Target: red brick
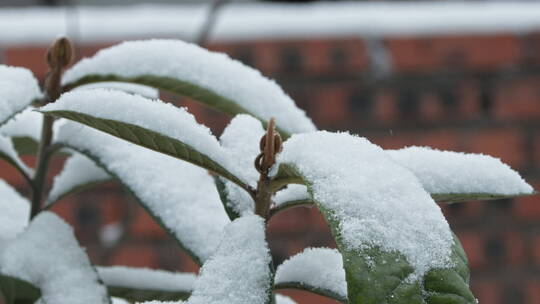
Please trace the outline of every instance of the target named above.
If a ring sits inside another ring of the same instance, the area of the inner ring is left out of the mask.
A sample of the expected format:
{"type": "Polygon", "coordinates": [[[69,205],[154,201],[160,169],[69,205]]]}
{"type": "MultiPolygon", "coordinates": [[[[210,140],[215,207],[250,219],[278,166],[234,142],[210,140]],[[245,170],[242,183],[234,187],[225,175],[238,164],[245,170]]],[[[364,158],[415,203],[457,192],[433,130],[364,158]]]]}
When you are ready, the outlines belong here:
{"type": "Polygon", "coordinates": [[[135,237],[141,237],[164,238],[166,235],[166,233],[162,227],[156,223],[156,221],[141,207],[134,211],[134,218],[131,226],[130,233],[135,237]]]}
{"type": "Polygon", "coordinates": [[[483,240],[482,236],[477,233],[473,232],[466,232],[462,232],[456,233],[468,257],[469,265],[471,269],[480,268],[486,265],[486,258],[484,254],[483,245],[483,240]]]}
{"type": "Polygon", "coordinates": [[[440,100],[435,94],[431,93],[424,93],[420,100],[420,104],[419,109],[420,119],[427,121],[432,122],[438,121],[446,116],[445,110],[442,105],[440,100]]]}
{"type": "Polygon", "coordinates": [[[279,289],[278,293],[288,296],[294,299],[297,303],[304,304],[336,304],[337,302],[326,297],[320,296],[309,292],[293,289],[279,289]]]}
{"type": "Polygon", "coordinates": [[[399,116],[399,111],[396,102],[395,94],[392,90],[384,89],[377,92],[374,98],[374,119],[375,123],[380,124],[389,124],[397,120],[399,116]]]}
{"type": "Polygon", "coordinates": [[[280,46],[278,43],[270,41],[253,41],[252,45],[254,52],[254,63],[256,68],[260,70],[263,74],[270,75],[274,74],[279,71],[281,66],[280,59],[278,55],[280,46]]]}
{"type": "Polygon", "coordinates": [[[534,263],[536,266],[540,266],[540,236],[537,235],[533,240],[531,245],[532,249],[532,254],[534,259],[534,263]]]}
{"type": "Polygon", "coordinates": [[[471,289],[473,293],[480,303],[499,304],[508,304],[506,303],[502,303],[501,298],[500,291],[503,290],[501,284],[496,281],[491,279],[475,281],[473,277],[471,289]]]}
{"type": "Polygon", "coordinates": [[[520,52],[518,40],[514,36],[506,35],[495,35],[493,36],[451,36],[424,38],[395,38],[387,40],[387,44],[392,56],[395,69],[399,71],[406,70],[431,70],[445,68],[455,69],[460,67],[470,69],[491,69],[505,67],[514,64],[519,61],[520,52]]]}
{"type": "Polygon", "coordinates": [[[34,73],[36,77],[43,78],[47,72],[48,68],[45,58],[47,49],[47,47],[35,47],[25,46],[27,47],[9,48],[5,49],[5,63],[9,65],[24,67],[30,69],[34,73]]]}
{"type": "Polygon", "coordinates": [[[465,136],[465,151],[486,154],[499,158],[504,162],[516,169],[523,168],[526,164],[524,147],[525,147],[523,134],[517,129],[513,128],[502,129],[488,129],[473,131],[465,136]]]}
{"type": "MultiPolygon", "coordinates": [[[[536,168],[540,168],[540,131],[538,132],[537,132],[534,138],[534,152],[533,152],[536,168]]],[[[540,190],[540,189],[536,188],[538,190],[540,190]]]]}
{"type": "Polygon", "coordinates": [[[421,132],[416,133],[415,136],[414,141],[409,143],[409,145],[426,146],[438,149],[445,150],[459,150],[460,146],[459,144],[461,135],[452,130],[446,129],[442,129],[423,133],[421,132]]]}
{"type": "Polygon", "coordinates": [[[498,86],[496,90],[494,109],[493,113],[497,119],[505,120],[526,119],[536,119],[540,118],[540,78],[523,78],[508,82],[507,82],[498,86]]]}
{"type": "Polygon", "coordinates": [[[139,267],[158,268],[158,258],[157,254],[153,248],[148,245],[143,245],[133,244],[131,245],[125,245],[120,247],[116,249],[110,260],[110,265],[119,265],[124,266],[139,267]]]}
{"type": "Polygon", "coordinates": [[[527,283],[525,289],[526,295],[526,304],[536,304],[540,303],[540,279],[535,279],[537,280],[531,280],[527,283]]]}
{"type": "MultiPolygon", "coordinates": [[[[515,198],[512,206],[514,215],[521,220],[528,221],[540,221],[540,195],[536,195],[526,196],[515,198]]],[[[532,187],[538,191],[540,188],[540,181],[534,181],[528,180],[532,187]]]]}
{"type": "Polygon", "coordinates": [[[507,231],[502,234],[504,241],[507,253],[507,264],[515,267],[521,265],[525,263],[526,251],[525,245],[523,237],[519,231],[507,231]]]}
{"type": "Polygon", "coordinates": [[[359,71],[367,67],[367,59],[364,47],[360,39],[347,39],[333,40],[326,39],[322,40],[308,40],[299,44],[302,47],[306,72],[312,74],[326,74],[339,72],[339,73],[359,71]],[[345,55],[343,65],[337,66],[332,61],[332,52],[340,49],[345,55]]]}
{"type": "Polygon", "coordinates": [[[312,97],[310,108],[312,109],[313,119],[320,124],[329,125],[342,124],[350,119],[350,113],[348,110],[348,93],[345,88],[338,86],[328,86],[317,89],[312,97]]]}
{"type": "Polygon", "coordinates": [[[16,170],[13,166],[2,159],[0,159],[0,170],[1,174],[0,177],[6,181],[6,182],[14,187],[23,187],[27,186],[25,179],[22,176],[17,169],[16,170]]]}
{"type": "Polygon", "coordinates": [[[60,201],[56,203],[49,209],[57,214],[72,226],[76,227],[77,223],[76,215],[77,201],[75,196],[67,196],[60,201]]]}
{"type": "Polygon", "coordinates": [[[458,87],[458,109],[459,117],[462,117],[464,119],[469,119],[479,117],[482,113],[481,114],[480,97],[480,92],[479,88],[477,84],[471,81],[467,81],[462,83],[458,87]]]}

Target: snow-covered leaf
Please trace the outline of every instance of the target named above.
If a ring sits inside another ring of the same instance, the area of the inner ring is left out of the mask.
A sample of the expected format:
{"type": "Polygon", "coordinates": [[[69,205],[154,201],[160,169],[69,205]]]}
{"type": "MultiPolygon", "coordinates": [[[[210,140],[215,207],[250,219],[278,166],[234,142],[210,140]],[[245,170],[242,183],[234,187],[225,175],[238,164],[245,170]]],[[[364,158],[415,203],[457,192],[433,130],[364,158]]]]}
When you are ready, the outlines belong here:
{"type": "Polygon", "coordinates": [[[284,150],[278,157],[278,171],[275,176],[303,182],[308,187],[310,195],[325,217],[331,229],[343,259],[348,285],[348,296],[350,304],[363,303],[437,303],[433,294],[455,299],[457,303],[475,303],[474,297],[470,291],[466,280],[460,275],[468,271],[457,259],[458,251],[451,231],[440,209],[424,189],[413,173],[397,164],[379,147],[362,138],[343,133],[315,132],[315,133],[295,135],[284,144],[284,150]]]}
{"type": "Polygon", "coordinates": [[[13,145],[12,141],[8,138],[4,136],[0,135],[0,159],[3,159],[9,163],[20,172],[27,181],[31,181],[31,175],[33,174],[32,170],[25,165],[20,159],[13,145]]]}
{"type": "Polygon", "coordinates": [[[0,64],[0,126],[7,122],[12,117],[23,110],[35,100],[41,97],[41,93],[39,87],[38,82],[30,71],[24,68],[7,66],[0,64]]]}
{"type": "Polygon", "coordinates": [[[32,220],[28,228],[3,251],[0,257],[0,272],[5,275],[11,276],[28,282],[40,289],[43,303],[68,304],[109,303],[106,288],[100,283],[96,272],[85,253],[79,246],[74,236],[72,228],[57,216],[49,212],[42,212],[32,220]]]}
{"type": "Polygon", "coordinates": [[[325,296],[332,298],[343,303],[347,303],[347,284],[345,278],[345,273],[341,254],[336,249],[322,248],[307,248],[302,252],[290,258],[279,265],[276,271],[274,282],[274,289],[289,288],[302,289],[325,296]]]}
{"type": "Polygon", "coordinates": [[[40,109],[48,114],[73,120],[158,152],[184,160],[214,172],[245,188],[244,182],[233,173],[224,167],[230,162],[230,157],[222,149],[217,139],[213,136],[208,128],[197,123],[194,117],[184,109],[175,107],[157,100],[150,100],[140,96],[118,91],[112,91],[101,89],[76,91],[64,94],[55,102],[40,109]]]}
{"type": "Polygon", "coordinates": [[[192,304],[269,304],[272,298],[271,285],[271,272],[270,268],[271,256],[265,238],[265,224],[263,219],[256,215],[246,215],[235,220],[225,228],[220,245],[210,259],[205,263],[201,269],[199,277],[196,281],[193,292],[187,303],[192,304]]]}
{"type": "Polygon", "coordinates": [[[224,54],[211,52],[196,45],[177,40],[149,40],[126,42],[100,51],[93,57],[80,61],[64,74],[63,85],[69,87],[100,81],[124,81],[156,87],[190,97],[216,109],[231,114],[248,113],[266,122],[275,117],[279,130],[289,134],[312,131],[316,128],[303,111],[297,108],[293,100],[273,81],[265,77],[258,71],[246,66],[224,54]]]}
{"type": "Polygon", "coordinates": [[[20,233],[22,232],[27,225],[30,213],[30,202],[9,185],[3,180],[0,180],[0,255],[5,248],[8,241],[16,237],[20,233]]]}
{"type": "Polygon", "coordinates": [[[154,218],[157,222],[163,226],[198,263],[204,262],[217,247],[222,229],[229,221],[221,203],[212,178],[206,171],[188,163],[125,141],[83,125],[66,120],[58,129],[55,135],[54,143],[73,149],[87,156],[120,182],[131,193],[135,196],[140,203],[154,218]]]}
{"type": "Polygon", "coordinates": [[[84,155],[75,152],[65,163],[63,169],[59,175],[55,176],[52,188],[47,199],[46,206],[49,207],[62,198],[70,194],[95,185],[111,180],[112,178],[108,173],[84,155]]]}
{"type": "Polygon", "coordinates": [[[107,287],[110,295],[116,297],[122,298],[132,302],[149,301],[153,300],[166,301],[175,301],[187,299],[192,291],[196,276],[190,273],[181,273],[169,272],[161,270],[154,270],[146,268],[135,268],[119,266],[111,267],[97,267],[98,273],[103,282],[107,287]]]}
{"type": "Polygon", "coordinates": [[[296,302],[292,299],[291,298],[280,294],[275,294],[276,304],[296,304],[296,302]]]}
{"type": "Polygon", "coordinates": [[[36,112],[33,107],[29,107],[15,116],[4,125],[0,127],[0,134],[10,138],[13,142],[15,148],[19,155],[34,154],[37,152],[38,143],[40,139],[42,121],[43,119],[43,114],[36,112]]]}
{"type": "MultiPolygon", "coordinates": [[[[265,132],[260,122],[251,116],[245,114],[241,114],[234,117],[227,126],[220,138],[220,142],[224,150],[230,155],[230,166],[236,168],[242,175],[242,180],[246,182],[252,189],[256,188],[259,175],[254,166],[254,160],[260,152],[259,143],[261,138],[265,132]]],[[[250,195],[243,189],[235,184],[222,178],[217,178],[216,184],[222,200],[229,215],[232,219],[245,214],[252,214],[254,210],[254,202],[250,195]]]]}
{"type": "Polygon", "coordinates": [[[305,185],[297,184],[289,184],[286,188],[279,191],[274,195],[273,200],[275,204],[271,210],[270,209],[270,214],[273,215],[281,211],[291,208],[301,206],[308,206],[313,205],[313,201],[309,195],[307,187],[305,185]]]}
{"type": "Polygon", "coordinates": [[[95,89],[101,88],[102,89],[119,90],[128,93],[140,95],[147,98],[155,99],[159,98],[159,90],[148,86],[133,83],[119,82],[97,82],[95,83],[91,83],[74,88],[74,90],[95,89]]]}
{"type": "Polygon", "coordinates": [[[528,183],[523,180],[519,174],[499,159],[487,155],[436,150],[426,147],[413,147],[396,150],[390,150],[386,151],[392,159],[415,174],[427,192],[431,194],[434,200],[440,202],[455,202],[473,200],[482,200],[499,199],[533,194],[534,190],[528,183]]]}

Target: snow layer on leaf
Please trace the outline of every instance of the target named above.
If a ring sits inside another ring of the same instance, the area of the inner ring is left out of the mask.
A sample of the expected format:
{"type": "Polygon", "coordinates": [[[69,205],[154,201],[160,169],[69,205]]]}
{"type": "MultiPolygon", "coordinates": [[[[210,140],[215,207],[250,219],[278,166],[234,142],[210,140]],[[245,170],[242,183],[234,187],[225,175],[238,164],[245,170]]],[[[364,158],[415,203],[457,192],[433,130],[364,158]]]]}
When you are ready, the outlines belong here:
{"type": "Polygon", "coordinates": [[[53,185],[48,197],[47,204],[50,204],[56,201],[66,194],[77,188],[91,183],[95,183],[105,181],[111,179],[108,173],[98,166],[91,160],[79,153],[76,153],[67,160],[61,173],[54,178],[53,185]]]}
{"type": "Polygon", "coordinates": [[[448,225],[439,207],[433,201],[413,173],[397,164],[379,147],[362,138],[345,133],[320,132],[294,135],[284,145],[283,151],[278,157],[278,163],[294,165],[310,184],[314,200],[332,213],[339,225],[340,232],[344,244],[351,249],[361,249],[375,246],[384,251],[402,253],[414,269],[411,280],[419,279],[429,269],[451,267],[450,256],[453,239],[448,225]]]}
{"type": "Polygon", "coordinates": [[[309,200],[311,199],[308,192],[306,185],[294,184],[290,184],[284,189],[279,191],[275,194],[273,199],[277,207],[278,206],[287,202],[303,200],[309,200]]]}
{"type": "Polygon", "coordinates": [[[31,175],[33,170],[32,170],[26,166],[26,164],[21,161],[13,145],[12,140],[4,136],[0,135],[0,154],[4,154],[11,160],[16,163],[17,166],[23,170],[26,174],[30,176],[31,175]]]}
{"type": "Polygon", "coordinates": [[[416,147],[412,146],[398,150],[387,150],[388,155],[399,164],[412,171],[421,182],[425,190],[431,194],[466,193],[485,193],[505,195],[528,194],[533,193],[533,188],[521,178],[519,174],[499,159],[487,155],[436,150],[428,147],[416,147]]]}
{"type": "Polygon", "coordinates": [[[130,304],[129,302],[121,298],[113,297],[111,297],[112,303],[113,304],[130,304]]]}
{"type": "Polygon", "coordinates": [[[289,297],[283,295],[277,294],[275,295],[276,299],[276,304],[296,304],[296,302],[292,299],[289,297]]]}
{"type": "Polygon", "coordinates": [[[83,249],[79,247],[71,227],[53,213],[44,212],[36,216],[25,231],[5,249],[0,260],[1,273],[25,280],[39,287],[41,291],[44,303],[67,304],[108,303],[107,292],[104,286],[98,284],[98,277],[83,249]]]}
{"type": "Polygon", "coordinates": [[[123,91],[128,93],[140,95],[149,98],[155,99],[159,98],[159,90],[148,86],[130,83],[122,82],[105,81],[105,82],[90,83],[88,84],[76,87],[74,90],[92,89],[96,89],[98,88],[116,90],[123,91]]]}
{"type": "Polygon", "coordinates": [[[177,273],[160,270],[156,270],[145,268],[137,268],[118,266],[111,267],[97,267],[98,274],[106,286],[127,287],[139,289],[150,290],[179,291],[191,291],[193,287],[196,278],[195,274],[187,273],[177,273]]]}
{"type": "Polygon", "coordinates": [[[88,154],[109,172],[116,177],[140,199],[143,203],[182,243],[186,248],[202,261],[206,260],[218,245],[222,229],[229,221],[221,203],[212,178],[205,170],[185,162],[125,141],[86,126],[66,120],[59,128],[54,141],[88,154]]]}
{"type": "Polygon", "coordinates": [[[21,111],[29,105],[31,104],[34,99],[41,97],[41,93],[39,87],[38,82],[30,71],[24,68],[0,65],[0,125],[15,114],[21,111]]]}
{"type": "Polygon", "coordinates": [[[268,247],[265,238],[265,224],[263,219],[256,215],[248,215],[235,220],[225,228],[222,240],[216,252],[203,266],[191,297],[187,303],[192,304],[262,304],[266,303],[271,285],[271,276],[269,266],[271,259],[268,247]]]}
{"type": "Polygon", "coordinates": [[[303,252],[291,257],[278,266],[275,277],[274,284],[287,283],[299,283],[308,286],[329,290],[343,298],[347,298],[347,286],[345,278],[345,271],[343,267],[342,255],[335,249],[325,248],[306,248],[303,252]]]}
{"type": "Polygon", "coordinates": [[[234,102],[251,113],[268,122],[271,117],[275,117],[278,126],[290,133],[308,132],[315,129],[312,122],[303,111],[297,108],[293,100],[273,81],[265,77],[258,71],[230,58],[226,54],[211,52],[196,45],[177,40],[148,40],[125,42],[107,49],[102,50],[92,57],[81,61],[64,73],[63,84],[72,83],[86,76],[97,74],[105,75],[109,74],[127,77],[134,77],[144,75],[153,75],[178,79],[189,82],[212,91],[234,102]]]}
{"type": "Polygon", "coordinates": [[[27,137],[32,139],[37,142],[39,141],[41,134],[41,127],[43,119],[43,114],[36,112],[34,108],[29,107],[17,115],[7,123],[0,128],[0,133],[8,137],[27,137]]]}
{"type": "MultiPolygon", "coordinates": [[[[261,122],[251,116],[245,114],[241,114],[234,117],[224,131],[220,138],[221,145],[229,156],[230,162],[230,166],[234,171],[242,174],[240,177],[244,182],[255,189],[257,182],[259,175],[254,166],[254,160],[260,152],[259,142],[265,131],[262,126],[261,122]]],[[[250,195],[243,189],[228,180],[222,179],[225,185],[230,206],[240,215],[253,213],[254,207],[254,202],[250,195]]]]}
{"type": "Polygon", "coordinates": [[[30,203],[27,199],[20,195],[17,191],[7,184],[4,180],[0,180],[0,254],[4,247],[4,242],[5,242],[13,238],[23,231],[27,225],[30,212],[30,203]]]}
{"type": "MultiPolygon", "coordinates": [[[[179,108],[161,101],[148,99],[141,96],[118,91],[103,89],[93,89],[91,90],[82,90],[65,93],[55,102],[41,108],[44,111],[72,111],[85,114],[104,119],[114,120],[135,125],[167,136],[182,142],[227,168],[231,159],[224,152],[217,139],[206,126],[197,123],[193,115],[187,112],[185,108],[179,108]]],[[[239,170],[234,170],[234,166],[229,170],[235,175],[240,175],[239,170]]]]}

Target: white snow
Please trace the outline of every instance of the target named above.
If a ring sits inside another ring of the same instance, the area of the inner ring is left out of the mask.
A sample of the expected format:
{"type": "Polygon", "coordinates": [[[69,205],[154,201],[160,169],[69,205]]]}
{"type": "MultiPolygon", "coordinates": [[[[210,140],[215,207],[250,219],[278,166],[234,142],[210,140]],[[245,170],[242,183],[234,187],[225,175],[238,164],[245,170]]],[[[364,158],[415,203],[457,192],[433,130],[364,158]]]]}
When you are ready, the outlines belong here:
{"type": "Polygon", "coordinates": [[[18,138],[26,137],[32,139],[37,142],[39,141],[41,134],[41,129],[43,118],[43,114],[36,112],[33,107],[29,107],[11,119],[4,125],[0,127],[0,133],[8,137],[20,137],[18,138]]]}
{"type": "Polygon", "coordinates": [[[54,179],[52,188],[48,196],[46,204],[49,205],[55,202],[76,189],[84,186],[90,184],[103,182],[112,179],[107,172],[95,164],[94,162],[83,155],[75,152],[65,163],[62,171],[54,179]]]}
{"type": "Polygon", "coordinates": [[[379,147],[362,138],[345,133],[333,133],[322,131],[306,134],[297,134],[285,142],[283,151],[278,157],[278,163],[294,165],[308,181],[315,199],[339,221],[339,230],[345,247],[349,249],[359,249],[377,247],[384,251],[402,253],[414,270],[409,279],[413,281],[421,278],[424,273],[433,268],[445,268],[451,266],[450,256],[453,239],[448,225],[441,211],[413,174],[397,164],[379,147]]]}
{"type": "Polygon", "coordinates": [[[130,304],[129,302],[121,298],[113,297],[111,297],[112,303],[113,304],[130,304]]]}
{"type": "MultiPolygon", "coordinates": [[[[153,100],[119,91],[99,89],[75,91],[63,94],[57,101],[41,108],[42,111],[56,111],[60,110],[77,112],[100,118],[114,120],[139,126],[170,137],[182,142],[226,167],[230,163],[230,159],[224,151],[215,137],[207,127],[197,123],[193,115],[187,112],[185,108],[176,107],[158,100],[153,100]]],[[[239,170],[234,170],[236,176],[240,175],[239,170]]]]}
{"type": "MultiPolygon", "coordinates": [[[[264,39],[283,39],[333,37],[462,34],[509,33],[525,33],[540,30],[540,3],[533,1],[439,1],[435,2],[417,1],[398,2],[384,1],[372,2],[341,1],[337,2],[320,2],[300,4],[262,3],[240,4],[228,4],[219,15],[215,29],[211,36],[212,40],[225,41],[264,39]]],[[[198,5],[147,5],[92,7],[88,6],[69,7],[51,7],[1,8],[0,13],[0,44],[8,46],[26,44],[47,45],[60,35],[76,36],[78,43],[84,44],[157,37],[174,37],[192,41],[199,31],[207,13],[208,3],[198,5]],[[66,32],[65,13],[77,15],[78,21],[76,33],[71,26],[66,32]]]]}
{"type": "Polygon", "coordinates": [[[266,78],[258,71],[230,58],[226,54],[211,52],[194,44],[187,43],[179,40],[148,40],[125,42],[115,46],[99,51],[95,56],[82,60],[65,72],[63,79],[63,84],[73,83],[82,78],[89,75],[118,75],[124,77],[134,77],[146,75],[152,75],[177,79],[202,87],[228,99],[255,116],[266,121],[272,117],[276,118],[276,124],[286,132],[295,133],[313,131],[315,128],[312,122],[275,81],[266,78]]]}
{"type": "Polygon", "coordinates": [[[103,82],[91,83],[77,87],[73,90],[96,89],[100,88],[105,89],[118,90],[123,91],[128,93],[140,95],[147,98],[155,99],[159,98],[159,90],[148,86],[131,83],[108,81],[103,82]]]}
{"type": "MultiPolygon", "coordinates": [[[[255,189],[259,175],[254,166],[254,160],[260,152],[259,142],[265,131],[259,121],[251,116],[245,114],[241,114],[234,117],[224,131],[220,138],[220,141],[223,148],[230,156],[230,167],[234,168],[233,170],[242,174],[241,179],[255,189]]],[[[249,214],[253,213],[254,207],[254,203],[252,198],[246,191],[235,184],[222,178],[222,180],[225,184],[227,195],[232,208],[240,215],[249,214]]]]}
{"type": "Polygon", "coordinates": [[[24,68],[7,66],[0,64],[0,125],[4,124],[8,119],[28,106],[37,98],[41,97],[40,89],[37,81],[29,70],[24,68]]]}
{"type": "Polygon", "coordinates": [[[292,202],[292,201],[311,200],[308,191],[307,187],[305,185],[295,184],[289,184],[286,188],[279,191],[275,193],[273,200],[276,206],[279,206],[285,203],[292,202]]]}
{"type": "Polygon", "coordinates": [[[4,136],[0,135],[0,155],[4,154],[3,155],[15,163],[22,171],[29,176],[33,175],[33,170],[27,167],[25,163],[21,161],[13,145],[12,140],[4,136]]]}
{"type": "Polygon", "coordinates": [[[67,304],[108,303],[106,288],[98,283],[98,277],[83,249],[80,248],[74,236],[72,228],[53,213],[43,212],[36,216],[25,231],[5,249],[0,258],[0,268],[2,273],[19,278],[39,287],[41,291],[43,302],[48,303],[67,304]]]}
{"type": "Polygon", "coordinates": [[[263,219],[255,215],[248,215],[237,219],[226,227],[220,244],[216,252],[202,267],[193,292],[187,303],[192,304],[264,304],[271,285],[271,276],[269,266],[271,259],[265,238],[265,224],[263,219]]]}
{"type": "Polygon", "coordinates": [[[293,283],[300,284],[307,287],[313,287],[330,291],[343,298],[347,298],[347,286],[345,278],[345,271],[343,267],[342,255],[335,249],[325,248],[306,248],[304,251],[291,257],[278,266],[275,276],[274,284],[280,284],[293,283]]]}
{"type": "Polygon", "coordinates": [[[296,302],[289,297],[279,294],[277,294],[275,295],[276,299],[276,304],[296,304],[296,302]]]}
{"type": "Polygon", "coordinates": [[[212,178],[206,171],[188,163],[125,141],[91,128],[69,121],[65,121],[55,134],[54,142],[64,144],[72,148],[89,154],[111,173],[118,177],[120,181],[134,193],[155,216],[161,220],[168,229],[180,240],[183,245],[202,261],[206,260],[219,244],[221,230],[229,221],[221,203],[212,178]]]}
{"type": "Polygon", "coordinates": [[[388,155],[397,163],[413,172],[421,182],[425,190],[431,194],[470,193],[484,193],[504,195],[532,194],[533,188],[523,180],[519,174],[499,159],[487,155],[436,150],[428,147],[416,147],[412,146],[398,150],[387,150],[388,155]]]}
{"type": "Polygon", "coordinates": [[[161,270],[156,270],[145,268],[137,268],[118,266],[111,267],[97,267],[98,274],[106,286],[125,287],[140,290],[184,291],[189,293],[192,289],[196,278],[195,274],[189,273],[178,273],[161,270]]]}
{"type": "Polygon", "coordinates": [[[16,237],[20,233],[22,232],[27,225],[30,212],[30,202],[4,181],[0,179],[0,256],[7,243],[6,242],[16,237]]]}

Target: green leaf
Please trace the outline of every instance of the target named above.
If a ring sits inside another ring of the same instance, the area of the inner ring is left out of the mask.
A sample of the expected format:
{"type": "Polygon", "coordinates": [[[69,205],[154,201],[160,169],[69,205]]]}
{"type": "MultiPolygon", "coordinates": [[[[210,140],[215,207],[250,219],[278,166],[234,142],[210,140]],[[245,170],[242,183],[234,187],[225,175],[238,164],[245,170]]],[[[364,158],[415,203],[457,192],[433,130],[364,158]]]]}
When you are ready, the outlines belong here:
{"type": "MultiPolygon", "coordinates": [[[[433,200],[439,203],[453,203],[483,200],[494,200],[511,198],[536,194],[538,192],[534,192],[530,193],[518,193],[505,195],[488,193],[448,193],[444,194],[440,193],[430,193],[433,200]]],[[[277,174],[272,182],[271,187],[275,189],[281,188],[283,185],[290,184],[297,184],[302,182],[288,166],[284,166],[280,166],[277,174]]],[[[276,213],[289,208],[290,207],[294,207],[298,205],[308,205],[313,203],[310,199],[308,194],[306,192],[306,199],[298,202],[291,202],[277,207],[274,213],[276,213]]]]}
{"type": "Polygon", "coordinates": [[[232,115],[247,113],[266,123],[273,117],[276,119],[278,129],[285,138],[290,134],[313,131],[315,127],[303,111],[296,107],[293,100],[279,87],[276,82],[265,77],[258,71],[220,53],[211,52],[195,45],[178,40],[149,40],[127,42],[102,50],[94,56],[76,64],[65,73],[63,79],[64,90],[68,90],[84,84],[109,81],[136,83],[169,91],[192,99],[217,110],[232,115]]]}
{"type": "Polygon", "coordinates": [[[16,151],[12,144],[10,139],[1,135],[0,136],[0,159],[4,159],[6,161],[20,172],[23,177],[31,184],[31,177],[32,171],[22,162],[18,156],[16,151]]]}
{"type": "Polygon", "coordinates": [[[27,282],[10,276],[0,274],[0,290],[4,297],[6,304],[31,304],[36,302],[40,298],[41,294],[40,289],[27,282]]]}
{"type": "Polygon", "coordinates": [[[38,148],[38,143],[33,139],[29,137],[11,137],[15,149],[19,155],[33,155],[37,154],[38,148]]]}
{"type": "Polygon", "coordinates": [[[42,111],[46,114],[64,118],[75,121],[136,144],[153,150],[191,163],[211,171],[223,177],[228,179],[243,188],[248,188],[240,179],[228,171],[218,163],[203,153],[198,151],[186,143],[154,131],[131,124],[113,120],[100,118],[93,116],[73,111],[42,111]]]}
{"type": "Polygon", "coordinates": [[[454,203],[471,201],[490,200],[494,200],[505,199],[536,194],[536,192],[531,193],[519,193],[504,195],[500,194],[484,193],[454,193],[440,194],[442,193],[431,194],[432,198],[437,202],[444,203],[454,203]]]}
{"type": "Polygon", "coordinates": [[[110,296],[121,298],[131,302],[159,301],[174,301],[185,300],[189,297],[190,293],[189,291],[176,291],[160,290],[144,289],[133,287],[107,286],[108,292],[110,296]]]}
{"type": "Polygon", "coordinates": [[[56,202],[66,196],[103,183],[113,179],[107,172],[97,165],[91,160],[85,156],[77,152],[71,151],[74,154],[65,162],[63,170],[54,179],[53,185],[48,195],[46,203],[46,208],[50,208],[56,202]]]}
{"type": "Polygon", "coordinates": [[[343,298],[343,297],[329,290],[320,288],[319,287],[295,282],[290,282],[288,283],[280,283],[274,285],[274,289],[294,289],[307,291],[316,294],[333,299],[341,303],[348,303],[347,298],[343,298]]]}
{"type": "MultiPolygon", "coordinates": [[[[425,304],[436,304],[445,299],[451,299],[457,304],[473,304],[477,302],[469,289],[468,282],[469,271],[464,253],[456,237],[454,241],[451,257],[454,267],[446,269],[433,269],[426,274],[423,283],[421,279],[413,283],[409,283],[406,278],[415,271],[409,264],[403,255],[397,252],[385,252],[376,247],[361,249],[352,249],[343,242],[340,230],[340,225],[332,210],[326,209],[323,205],[312,198],[318,207],[329,225],[339,250],[342,254],[348,288],[348,304],[425,304]],[[423,289],[429,292],[424,294],[423,289]]],[[[312,195],[311,181],[303,176],[292,164],[281,164],[277,175],[280,179],[293,180],[303,180],[312,195]]]]}
{"type": "Polygon", "coordinates": [[[125,188],[159,225],[163,227],[194,260],[197,264],[202,264],[211,254],[217,245],[221,231],[229,221],[222,207],[212,178],[207,171],[180,160],[150,150],[130,143],[89,127],[83,126],[74,122],[68,121],[59,128],[56,137],[55,146],[66,147],[83,154],[108,173],[112,177],[121,183],[125,188]],[[205,242],[197,241],[204,238],[205,242]]]}
{"type": "Polygon", "coordinates": [[[230,220],[232,221],[235,219],[240,217],[240,214],[235,210],[231,206],[231,205],[226,188],[226,186],[225,182],[218,177],[214,177],[214,181],[222,203],[225,210],[230,220]]]}

